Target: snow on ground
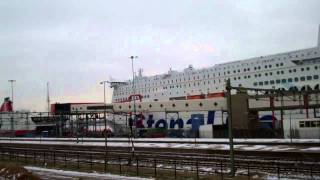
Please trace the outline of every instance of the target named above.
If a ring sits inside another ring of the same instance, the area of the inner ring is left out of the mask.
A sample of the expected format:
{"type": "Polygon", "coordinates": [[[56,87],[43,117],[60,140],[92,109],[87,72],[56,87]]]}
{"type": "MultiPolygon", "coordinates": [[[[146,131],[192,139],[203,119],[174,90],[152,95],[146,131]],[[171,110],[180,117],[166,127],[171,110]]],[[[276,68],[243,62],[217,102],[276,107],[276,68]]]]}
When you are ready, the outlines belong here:
{"type": "MultiPolygon", "coordinates": [[[[306,147],[290,145],[291,144],[285,145],[258,145],[242,144],[240,145],[234,145],[234,150],[253,151],[273,151],[275,152],[284,151],[307,152],[320,153],[320,146],[312,146],[306,147]]],[[[209,144],[201,143],[203,144],[185,143],[172,143],[168,142],[154,143],[155,142],[149,143],[145,142],[145,143],[139,142],[141,143],[134,143],[135,148],[136,147],[159,148],[168,148],[191,149],[199,149],[222,150],[229,150],[229,144],[209,144]]],[[[25,141],[21,140],[19,141],[1,140],[0,143],[6,143],[29,144],[36,144],[59,145],[65,145],[88,146],[105,146],[105,142],[101,141],[102,142],[84,142],[80,141],[78,142],[44,141],[25,141]]],[[[131,142],[107,142],[108,147],[131,147],[131,142]]]]}
{"type": "Polygon", "coordinates": [[[53,179],[57,180],[72,179],[77,179],[82,178],[80,179],[100,180],[147,180],[147,178],[131,177],[122,176],[109,174],[95,173],[90,173],[73,171],[69,171],[53,169],[49,169],[36,167],[30,166],[25,166],[26,169],[34,174],[35,174],[41,177],[41,179],[53,179]]]}

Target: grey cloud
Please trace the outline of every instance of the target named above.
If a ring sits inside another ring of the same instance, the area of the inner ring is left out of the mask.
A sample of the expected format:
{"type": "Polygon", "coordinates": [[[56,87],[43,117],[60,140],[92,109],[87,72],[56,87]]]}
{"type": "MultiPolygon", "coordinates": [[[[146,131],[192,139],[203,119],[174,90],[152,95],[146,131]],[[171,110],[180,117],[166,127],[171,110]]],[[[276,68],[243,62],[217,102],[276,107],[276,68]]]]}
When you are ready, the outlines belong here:
{"type": "MultiPolygon", "coordinates": [[[[199,68],[210,66],[217,63],[309,47],[315,46],[320,15],[318,9],[320,2],[316,0],[299,1],[295,0],[247,1],[221,0],[204,0],[150,1],[144,0],[140,1],[124,0],[117,1],[41,0],[22,1],[18,0],[5,0],[0,2],[0,73],[0,98],[9,95],[9,88],[8,79],[16,79],[17,107],[28,107],[28,102],[31,97],[34,102],[39,102],[37,109],[44,109],[45,84],[48,80],[52,85],[52,101],[76,100],[79,95],[79,101],[83,100],[100,101],[101,89],[98,82],[111,76],[116,79],[125,80],[131,78],[130,55],[138,55],[139,59],[135,63],[136,70],[141,67],[149,74],[164,73],[170,68],[181,70],[191,64],[199,68]]],[[[33,108],[35,103],[30,104],[29,108],[33,108]]],[[[109,100],[111,96],[109,88],[108,93],[109,100]]]]}

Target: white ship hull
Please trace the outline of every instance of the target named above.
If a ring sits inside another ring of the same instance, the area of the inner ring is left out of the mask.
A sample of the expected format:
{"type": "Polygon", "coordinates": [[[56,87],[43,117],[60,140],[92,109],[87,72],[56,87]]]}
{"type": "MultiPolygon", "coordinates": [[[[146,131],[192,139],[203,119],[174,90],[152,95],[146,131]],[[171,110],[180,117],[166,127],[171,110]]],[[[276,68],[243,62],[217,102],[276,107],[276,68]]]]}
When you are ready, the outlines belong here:
{"type": "Polygon", "coordinates": [[[0,115],[0,134],[4,136],[29,136],[35,133],[36,126],[28,114],[29,113],[23,113],[5,112],[1,112],[0,115]]]}

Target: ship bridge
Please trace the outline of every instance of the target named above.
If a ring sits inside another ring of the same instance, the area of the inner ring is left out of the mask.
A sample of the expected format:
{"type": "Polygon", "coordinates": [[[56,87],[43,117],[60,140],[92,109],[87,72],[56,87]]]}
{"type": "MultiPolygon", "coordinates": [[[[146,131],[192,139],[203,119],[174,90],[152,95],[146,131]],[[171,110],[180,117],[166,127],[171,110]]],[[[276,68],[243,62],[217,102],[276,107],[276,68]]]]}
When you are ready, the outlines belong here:
{"type": "Polygon", "coordinates": [[[110,83],[110,88],[116,88],[123,85],[128,85],[128,83],[127,82],[113,81],[109,82],[108,80],[109,85],[110,83]]]}

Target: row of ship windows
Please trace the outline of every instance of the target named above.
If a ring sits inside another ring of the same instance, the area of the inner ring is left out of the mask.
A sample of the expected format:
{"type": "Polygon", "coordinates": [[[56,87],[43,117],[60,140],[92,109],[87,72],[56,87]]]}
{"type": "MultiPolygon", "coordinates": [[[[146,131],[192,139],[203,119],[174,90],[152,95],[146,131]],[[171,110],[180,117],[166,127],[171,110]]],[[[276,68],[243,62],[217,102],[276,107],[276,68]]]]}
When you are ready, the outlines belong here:
{"type": "MultiPolygon", "coordinates": [[[[216,74],[219,78],[222,74],[222,73],[218,72],[220,73],[215,74],[214,72],[212,75],[214,77],[216,77],[216,74]]],[[[244,68],[242,71],[245,72],[250,72],[250,68],[244,68]]],[[[241,71],[240,69],[236,70],[233,70],[233,72],[234,74],[242,72],[241,71]]],[[[232,73],[229,71],[225,71],[227,72],[223,72],[223,76],[224,75],[228,75],[232,73]]],[[[210,74],[206,74],[208,75],[203,75],[203,79],[208,78],[210,78],[210,74]]],[[[199,74],[196,78],[196,76],[193,76],[193,81],[194,80],[198,79],[199,81],[200,77],[199,74]]],[[[261,68],[261,66],[256,66],[258,67],[254,67],[254,70],[260,70],[261,68]]],[[[284,64],[282,63],[278,64],[277,62],[276,67],[283,66],[284,64]]],[[[265,65],[265,68],[272,68],[272,65],[265,65]]],[[[166,81],[160,81],[160,85],[166,83],[166,81]]],[[[158,84],[156,83],[152,83],[153,86],[158,84]]],[[[190,77],[188,78],[189,82],[192,78],[190,77]]],[[[175,82],[178,82],[178,79],[175,79],[175,82]]],[[[170,83],[170,80],[167,80],[168,84],[170,83]]],[[[174,80],[171,80],[171,83],[174,83],[174,80]]],[[[179,81],[182,82],[182,80],[180,77],[179,81]]],[[[182,79],[185,81],[186,81],[186,78],[182,79]]],[[[138,82],[138,84],[140,83],[144,83],[142,82],[138,82]]],[[[145,84],[145,88],[147,85],[148,84],[145,84]]],[[[149,81],[150,83],[150,78],[149,81]]],[[[184,77],[184,74],[183,75],[184,77]]],[[[151,86],[151,83],[150,84],[151,86]]]]}
{"type": "Polygon", "coordinates": [[[284,83],[288,83],[286,82],[290,83],[294,81],[295,82],[299,82],[299,80],[301,81],[312,80],[314,79],[315,80],[319,79],[319,75],[315,75],[313,76],[303,76],[299,78],[298,77],[285,79],[281,79],[266,81],[254,82],[253,85],[256,86],[270,85],[284,83]]]}
{"type": "MultiPolygon", "coordinates": [[[[205,85],[208,84],[209,86],[210,82],[211,81],[203,81],[203,83],[197,82],[185,84],[181,85],[182,84],[178,85],[164,86],[162,88],[163,90],[179,88],[185,87],[183,88],[189,87],[193,87],[200,86],[201,84],[205,85]]],[[[136,92],[140,93],[149,92],[153,92],[158,91],[158,88],[149,88],[151,89],[139,90],[136,92]]],[[[224,82],[227,80],[225,79],[219,79],[219,81],[218,79],[216,83],[216,80],[213,80],[212,83],[214,84],[224,82]]],[[[130,92],[127,91],[122,93],[121,92],[119,93],[114,94],[116,95],[129,95],[129,93],[133,93],[132,91],[130,92]]]]}
{"type": "MultiPolygon", "coordinates": [[[[181,92],[183,91],[170,92],[166,92],[168,93],[163,92],[162,91],[161,96],[168,95],[169,95],[169,96],[174,94],[175,92],[177,96],[178,95],[180,95],[178,94],[183,93],[183,95],[189,95],[190,92],[191,94],[195,92],[202,94],[203,92],[203,90],[201,89],[195,90],[191,89],[189,92],[189,93],[186,91],[181,92]]],[[[116,102],[128,101],[129,99],[126,97],[118,97],[120,98],[116,98],[115,101],[116,102]]],[[[145,94],[147,95],[143,95],[143,98],[150,98],[149,94],[145,94]]],[[[207,88],[207,92],[209,93],[210,89],[211,88],[207,88]]],[[[157,94],[154,94],[154,97],[157,97],[157,94]]],[[[217,87],[214,89],[216,90],[219,88],[217,87]]]]}
{"type": "MultiPolygon", "coordinates": [[[[221,65],[225,67],[221,68],[211,68],[206,70],[204,69],[197,72],[194,73],[202,73],[212,71],[216,71],[229,69],[238,67],[243,66],[249,66],[250,64],[253,65],[254,63],[253,62],[249,63],[243,63],[235,65],[221,65]]],[[[306,55],[303,53],[299,54],[291,55],[288,55],[288,58],[293,58],[303,57],[306,55]]],[[[256,61],[257,64],[261,62],[264,63],[272,62],[276,60],[276,58],[271,58],[273,59],[268,60],[258,61],[256,61]]],[[[284,65],[282,61],[281,63],[276,63],[275,66],[277,67],[282,66],[284,65]]],[[[259,70],[263,67],[260,66],[256,66],[258,67],[254,67],[254,70],[259,70]]],[[[269,65],[265,65],[264,68],[272,68],[272,66],[270,63],[269,65]]],[[[246,68],[242,70],[245,71],[243,72],[250,71],[250,69],[246,68]]],[[[312,54],[311,50],[310,52],[306,53],[307,57],[308,56],[312,54]]],[[[240,72],[239,68],[236,72],[236,70],[232,71],[235,72],[233,73],[240,72]]],[[[313,51],[314,55],[318,54],[317,53],[317,51],[313,51]]],[[[283,60],[285,60],[287,59],[285,55],[283,58],[283,60]]],[[[178,74],[179,76],[183,75],[182,76],[186,75],[183,73],[182,74],[178,74]]],[[[152,80],[158,80],[158,78],[156,77],[152,80]]],[[[277,58],[280,62],[281,58],[280,57],[278,58],[277,58]]],[[[230,74],[230,72],[228,73],[227,71],[227,74],[230,74]]],[[[263,56],[260,57],[263,58],[263,56]]],[[[150,78],[149,81],[150,83],[150,78]]],[[[225,75],[225,72],[224,73],[225,75]]]]}
{"type": "MultiPolygon", "coordinates": [[[[315,75],[313,76],[309,76],[303,77],[305,76],[300,77],[300,80],[298,77],[285,79],[280,79],[267,81],[255,82],[253,84],[254,86],[270,85],[283,83],[287,83],[303,81],[309,80],[307,81],[313,80],[317,80],[319,79],[319,75],[315,75]]],[[[163,87],[165,90],[169,88],[169,89],[182,88],[182,86],[183,85],[174,85],[176,86],[171,86],[163,87]]],[[[189,87],[194,86],[192,87],[199,86],[202,84],[199,82],[197,83],[193,83],[193,85],[189,83],[188,85],[189,87]]],[[[158,90],[156,87],[155,89],[149,90],[149,92],[153,92],[158,90]]],[[[206,85],[206,82],[205,80],[203,83],[203,85],[206,85]]],[[[188,86],[185,84],[183,86],[185,88],[188,86]]],[[[137,91],[140,92],[147,92],[145,91],[137,91]]],[[[221,82],[220,78],[219,80],[219,84],[221,82]]],[[[210,83],[210,81],[207,82],[209,85],[210,83]]],[[[250,74],[249,76],[246,78],[250,78],[250,74]]],[[[238,79],[241,79],[239,76],[238,79]]],[[[224,82],[227,80],[223,80],[224,82]]],[[[233,79],[236,80],[236,79],[237,78],[233,79]]],[[[215,85],[215,80],[214,83],[215,85]]]]}
{"type": "MultiPolygon", "coordinates": [[[[304,70],[309,71],[310,69],[310,67],[305,67],[307,68],[302,68],[300,69],[302,73],[303,72],[306,71],[304,70]]],[[[288,72],[291,73],[296,73],[297,71],[297,69],[289,69],[288,72]]],[[[277,71],[276,73],[277,75],[284,74],[284,72],[282,69],[281,71],[277,71]]],[[[273,72],[268,72],[270,73],[265,73],[265,76],[271,75],[269,76],[273,75],[273,72]]],[[[261,77],[261,74],[256,74],[253,76],[257,77],[261,77]]],[[[318,68],[318,66],[314,66],[314,69],[317,70],[318,68]]],[[[249,74],[247,78],[250,78],[250,76],[249,74]]],[[[246,79],[246,76],[243,77],[246,79]]]]}
{"type": "MultiPolygon", "coordinates": [[[[200,102],[198,105],[201,107],[203,106],[203,103],[200,102]]],[[[216,102],[213,103],[214,106],[218,106],[218,103],[216,102]]],[[[189,107],[189,103],[185,103],[185,107],[189,107]]],[[[176,107],[176,104],[174,103],[170,106],[175,107],[176,107]]],[[[160,107],[162,108],[165,106],[162,104],[160,104],[160,107]]],[[[120,105],[117,107],[120,109],[122,109],[122,106],[120,105]]],[[[140,105],[138,105],[138,108],[140,109],[143,107],[140,105]]],[[[133,107],[130,105],[127,107],[130,109],[133,107]]],[[[152,106],[153,105],[149,104],[149,108],[152,108],[152,106]]]]}
{"type": "Polygon", "coordinates": [[[299,127],[302,128],[307,128],[320,127],[320,121],[300,121],[299,123],[299,127]]]}
{"type": "MultiPolygon", "coordinates": [[[[238,65],[226,66],[222,68],[211,68],[210,71],[216,71],[224,69],[222,70],[224,70],[232,68],[239,67],[240,65],[239,63],[238,65]]],[[[209,70],[200,70],[197,72],[194,73],[200,73],[209,72],[209,70]]],[[[269,60],[265,60],[261,62],[265,63],[272,62],[275,60],[273,59],[269,60]]],[[[271,64],[263,66],[265,69],[270,68],[272,68],[272,66],[271,64]]],[[[282,63],[276,63],[275,66],[278,67],[285,65],[281,62],[282,63]]],[[[254,67],[254,70],[258,70],[262,69],[261,65],[256,67],[254,67]]],[[[294,57],[298,58],[299,56],[299,54],[297,54],[293,56],[289,55],[289,58],[293,58],[294,57]]],[[[242,63],[241,66],[249,66],[250,64],[248,63],[242,63]]],[[[250,71],[250,68],[244,68],[243,70],[244,72],[249,71],[250,71]]],[[[232,71],[235,73],[238,72],[239,74],[240,70],[238,70],[240,69],[232,71]]],[[[159,80],[157,76],[152,79],[154,80],[159,80]]],[[[304,53],[302,53],[301,52],[300,57],[304,57],[304,53]]],[[[177,74],[180,76],[182,75],[183,76],[186,74],[182,73],[177,74]]],[[[310,55],[311,53],[312,52],[308,52],[307,55],[310,55]]],[[[317,51],[314,51],[315,56],[317,53],[317,51]]],[[[230,74],[230,71],[227,71],[227,74],[230,74]]],[[[151,81],[151,77],[148,81],[150,82],[151,81]]],[[[252,62],[251,62],[251,65],[255,64],[252,62]]],[[[225,75],[226,75],[226,72],[222,73],[225,75]]],[[[286,57],[283,57],[283,59],[286,59],[286,57]]],[[[277,59],[280,60],[280,58],[277,59]]],[[[256,62],[259,63],[259,61],[256,62]]],[[[147,81],[146,79],[145,82],[147,81]]]]}
{"type": "MultiPolygon", "coordinates": [[[[230,69],[242,66],[249,66],[250,64],[252,65],[255,63],[253,62],[249,63],[237,63],[237,65],[228,65],[224,64],[220,65],[225,67],[221,68],[223,67],[204,69],[191,73],[203,73],[211,71],[216,71],[230,69]]],[[[295,58],[303,57],[306,55],[303,53],[299,54],[291,55],[288,55],[288,58],[295,58]]],[[[269,60],[257,61],[256,62],[257,64],[261,62],[263,63],[267,63],[275,61],[277,59],[275,58],[273,58],[269,60]]],[[[281,62],[282,63],[276,63],[275,66],[277,67],[285,65],[281,62]]],[[[271,64],[263,66],[266,68],[272,68],[272,66],[271,64]]],[[[254,70],[260,70],[261,68],[261,66],[256,66],[258,67],[254,67],[254,70]]],[[[156,76],[152,79],[155,80],[159,80],[159,78],[160,77],[156,76]]],[[[310,52],[306,53],[307,57],[308,56],[312,54],[311,50],[310,52]]],[[[186,74],[184,73],[179,73],[178,76],[183,76],[186,74]]],[[[246,68],[242,70],[245,72],[248,71],[251,71],[246,68]]],[[[286,55],[281,59],[285,60],[287,59],[286,55]]],[[[235,70],[232,72],[237,73],[235,72],[240,72],[240,70],[235,70]]],[[[314,55],[318,54],[317,53],[317,51],[313,51],[314,55]]],[[[149,81],[150,83],[151,79],[150,77],[149,80],[144,80],[146,81],[144,82],[149,81]]],[[[277,58],[280,62],[281,58],[280,57],[278,58],[277,58]]],[[[262,55],[260,58],[264,58],[262,55]]],[[[229,73],[227,72],[229,75],[230,73],[229,71],[229,73]]],[[[224,74],[225,76],[225,71],[224,74]]]]}
{"type": "MultiPolygon", "coordinates": [[[[176,82],[177,84],[178,80],[179,79],[175,79],[175,81],[173,80],[164,81],[160,81],[160,85],[165,85],[167,81],[167,85],[168,84],[176,82]]],[[[308,71],[312,68],[310,67],[304,67],[300,68],[301,72],[308,71]]],[[[293,69],[289,69],[288,71],[289,73],[293,73],[297,72],[297,69],[295,68],[293,69]]],[[[193,76],[193,81],[194,80],[200,80],[200,76],[193,76]]],[[[210,76],[208,73],[207,75],[203,75],[203,79],[210,78],[210,76]]],[[[283,70],[275,72],[279,75],[280,74],[284,74],[284,72],[283,70]]],[[[127,90],[132,87],[125,87],[127,88],[123,88],[119,89],[122,90],[120,91],[127,90]]],[[[186,78],[183,78],[183,81],[186,81],[188,78],[189,82],[192,78],[190,77],[186,78]]],[[[261,77],[261,74],[255,74],[255,77],[261,77]]],[[[314,66],[314,69],[317,70],[320,68],[318,66],[314,66]]],[[[249,74],[248,76],[244,76],[245,79],[250,78],[251,78],[249,74]]],[[[157,81],[156,83],[152,83],[153,86],[157,86],[158,85],[157,81]]],[[[271,75],[274,73],[270,72],[269,71],[269,75],[271,75]]],[[[182,80],[180,77],[179,82],[182,82],[182,80]]],[[[148,84],[144,84],[144,87],[147,87],[147,85],[148,84]]],[[[247,68],[247,71],[250,71],[250,68],[247,68]]],[[[268,76],[268,73],[265,73],[265,76],[268,76]]],[[[151,86],[151,82],[149,85],[148,83],[149,88],[151,86]]],[[[235,76],[234,80],[236,80],[237,79],[235,76]]],[[[213,74],[213,77],[215,77],[215,74],[213,74]]],[[[141,84],[140,87],[141,88],[143,88],[141,84]]],[[[241,79],[239,76],[238,79],[239,79],[241,79]]],[[[229,70],[227,73],[229,74],[229,70]]],[[[218,75],[220,76],[220,72],[218,75]]],[[[137,84],[138,86],[139,88],[139,84],[137,84]]],[[[260,67],[261,66],[257,67],[260,68],[260,67]]],[[[240,70],[237,71],[240,72],[240,70]]],[[[281,62],[280,65],[281,67],[281,62]]],[[[234,73],[236,73],[235,71],[234,73]]],[[[269,66],[270,68],[270,65],[269,66]]],[[[224,73],[225,75],[225,72],[224,73]]]]}
{"type": "MultiPolygon", "coordinates": [[[[280,79],[267,81],[255,82],[252,84],[255,86],[271,85],[275,84],[297,82],[301,81],[312,80],[312,79],[317,80],[319,79],[319,75],[315,75],[313,76],[309,76],[303,77],[305,76],[300,77],[300,80],[298,77],[285,79],[280,79]]],[[[170,89],[180,88],[184,87],[184,88],[193,86],[194,87],[199,86],[202,84],[199,82],[195,83],[195,81],[193,84],[189,83],[189,84],[180,85],[164,86],[163,89],[166,90],[169,88],[170,89]]],[[[136,91],[139,93],[150,92],[148,93],[158,91],[158,88],[149,88],[151,89],[136,91]]],[[[124,92],[126,93],[120,93],[114,95],[129,95],[129,92],[124,92]]],[[[248,76],[244,76],[244,79],[250,78],[251,77],[249,74],[248,76]]],[[[218,82],[221,83],[221,80],[224,82],[227,81],[222,79],[219,79],[218,82]]],[[[206,81],[205,82],[204,80],[203,85],[206,85],[206,81]]],[[[213,84],[216,84],[216,82],[214,79],[213,84]]],[[[234,80],[237,80],[237,77],[234,77],[234,80]]],[[[208,86],[210,82],[211,81],[207,81],[208,86]]],[[[242,79],[240,78],[242,77],[238,77],[238,80],[242,79]]],[[[272,75],[272,72],[270,72],[270,75],[272,75]]],[[[257,75],[260,77],[261,75],[262,74],[257,75]]],[[[255,77],[257,77],[256,74],[255,77]]],[[[267,74],[266,76],[268,76],[267,74]]]]}
{"type": "MultiPolygon", "coordinates": [[[[236,65],[232,65],[231,64],[233,64],[232,62],[227,64],[230,64],[229,66],[225,64],[221,66],[225,66],[222,68],[215,68],[214,70],[220,70],[224,69],[224,70],[233,68],[243,66],[247,66],[255,64],[253,63],[255,62],[245,63],[239,63],[236,65]]],[[[274,58],[266,60],[262,60],[256,61],[255,59],[256,64],[261,63],[259,62],[265,63],[274,62],[276,60],[280,61],[281,60],[281,57],[277,57],[279,58],[274,58]]],[[[286,60],[288,56],[288,58],[296,58],[303,57],[305,56],[305,53],[299,53],[301,54],[297,54],[284,56],[282,58],[284,60],[286,60]]],[[[283,65],[282,61],[281,63],[275,63],[276,67],[283,66],[283,65]]],[[[308,56],[312,54],[312,51],[310,51],[306,53],[307,57],[308,56]]],[[[269,65],[265,65],[265,68],[269,67],[270,68],[273,66],[269,65]]],[[[255,70],[260,69],[262,68],[259,66],[255,68],[255,70]]],[[[317,55],[317,51],[313,51],[313,54],[316,55],[317,55]]],[[[264,58],[262,55],[260,58],[264,58]]],[[[209,69],[212,71],[213,69],[209,69]]],[[[202,71],[204,71],[203,69],[202,71]]]]}
{"type": "MultiPolygon", "coordinates": [[[[267,81],[255,82],[252,84],[255,86],[271,85],[285,83],[297,82],[302,81],[302,82],[307,80],[308,81],[313,80],[317,80],[319,79],[319,75],[315,75],[313,76],[303,76],[299,78],[298,77],[285,79],[280,79],[267,81]]],[[[170,86],[170,89],[181,88],[182,88],[181,84],[180,86],[176,85],[178,86],[170,86]]],[[[128,99],[126,98],[118,98],[120,99],[116,99],[116,101],[124,101],[128,99]]],[[[200,86],[200,84],[198,81],[197,85],[195,82],[193,85],[194,86],[200,86]]],[[[143,95],[144,98],[149,98],[149,95],[143,95]]],[[[138,91],[138,93],[142,93],[145,91],[138,91]]],[[[200,94],[202,91],[200,88],[199,90],[200,94]]],[[[152,92],[155,92],[153,91],[158,89],[153,89],[152,92]]],[[[192,93],[195,91],[191,90],[191,94],[192,93]]],[[[162,93],[162,97],[164,95],[163,91],[162,93]]],[[[187,91],[184,91],[184,95],[186,92],[187,91]]],[[[226,78],[225,80],[221,79],[224,81],[226,81],[226,78]]],[[[189,88],[190,86],[192,84],[189,84],[189,88]]],[[[151,92],[149,88],[149,93],[151,92]]],[[[173,93],[169,92],[171,96],[171,94],[173,93]]],[[[208,91],[210,90],[208,87],[208,91]]],[[[177,90],[177,94],[179,94],[178,92],[177,90]]],[[[183,86],[186,87],[186,85],[183,86]]],[[[239,86],[241,86],[240,84],[239,86]]],[[[204,83],[205,85],[205,82],[204,83]]]]}
{"type": "MultiPolygon", "coordinates": [[[[181,84],[179,85],[163,86],[163,89],[167,89],[180,88],[178,87],[182,88],[182,86],[181,84]]],[[[158,90],[158,88],[151,88],[149,89],[141,90],[141,92],[149,92],[153,91],[153,92],[158,90]]],[[[203,85],[206,85],[206,82],[209,86],[210,82],[211,82],[214,84],[216,84],[216,80],[214,80],[212,81],[203,81],[203,85]]],[[[301,72],[308,71],[310,70],[310,67],[302,67],[304,68],[300,68],[301,72]]],[[[127,92],[122,92],[114,94],[116,95],[125,95],[129,93],[128,90],[127,92]]],[[[296,73],[297,71],[296,67],[295,69],[289,69],[288,72],[291,73],[296,73]]],[[[273,72],[268,72],[270,73],[265,73],[265,76],[272,76],[273,74],[273,72]]],[[[250,79],[251,77],[250,75],[246,75],[242,77],[245,79],[250,79]]],[[[200,86],[200,82],[194,82],[193,84],[194,88],[196,85],[200,86]]],[[[276,73],[277,75],[282,74],[284,74],[284,71],[277,71],[276,73]]],[[[234,77],[233,80],[241,80],[241,79],[240,75],[239,77],[234,77]]],[[[261,77],[261,76],[260,72],[259,74],[255,74],[254,77],[261,77]]],[[[314,70],[318,70],[318,66],[314,66],[314,70]]],[[[287,80],[289,81],[287,82],[293,82],[291,78],[287,80]]],[[[309,76],[308,75],[307,80],[310,80],[311,76],[309,76]]],[[[315,79],[319,76],[315,74],[314,79],[315,79]]],[[[221,79],[218,79],[217,82],[221,83],[221,79]]],[[[188,85],[190,88],[192,85],[190,82],[188,85]]],[[[301,81],[305,81],[305,77],[304,79],[303,76],[301,81]]],[[[184,84],[184,88],[188,87],[187,86],[187,84],[184,84]]],[[[300,81],[297,78],[296,82],[300,81]]],[[[272,80],[271,83],[269,84],[272,84],[272,80]]],[[[284,83],[286,83],[285,81],[284,83]]],[[[259,84],[261,84],[260,82],[259,84]]],[[[255,86],[257,86],[256,84],[255,86]]]]}

